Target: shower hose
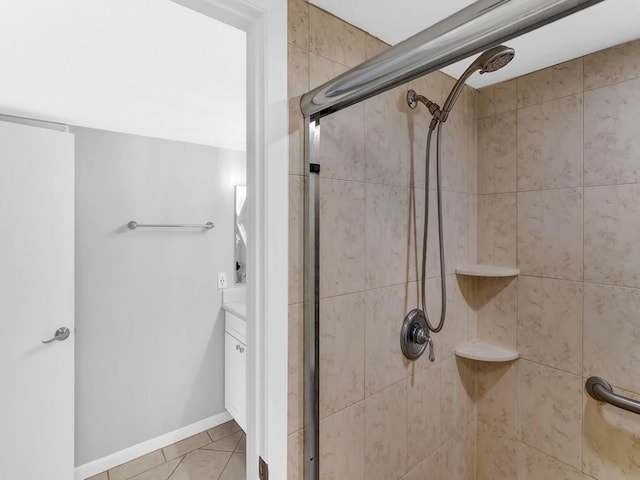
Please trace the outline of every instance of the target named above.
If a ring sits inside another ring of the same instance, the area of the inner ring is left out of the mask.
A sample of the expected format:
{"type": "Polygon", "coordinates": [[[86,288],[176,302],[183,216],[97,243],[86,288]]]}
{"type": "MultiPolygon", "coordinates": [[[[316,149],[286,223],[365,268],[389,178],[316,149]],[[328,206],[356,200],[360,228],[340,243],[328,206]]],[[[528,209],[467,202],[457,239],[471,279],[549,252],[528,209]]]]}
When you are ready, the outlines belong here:
{"type": "Polygon", "coordinates": [[[422,309],[428,327],[431,332],[436,333],[440,332],[443,328],[446,314],[446,302],[447,304],[445,265],[443,241],[442,195],[441,180],[441,150],[442,122],[435,121],[430,125],[428,133],[425,160],[426,167],[425,182],[425,208],[423,234],[422,251],[421,295],[417,302],[422,305],[422,309]],[[425,291],[426,275],[426,266],[429,210],[430,160],[430,155],[432,134],[435,129],[435,123],[437,123],[436,154],[436,181],[437,203],[439,248],[440,266],[441,292],[441,312],[439,321],[436,327],[433,326],[430,320],[427,308],[425,291]]]}

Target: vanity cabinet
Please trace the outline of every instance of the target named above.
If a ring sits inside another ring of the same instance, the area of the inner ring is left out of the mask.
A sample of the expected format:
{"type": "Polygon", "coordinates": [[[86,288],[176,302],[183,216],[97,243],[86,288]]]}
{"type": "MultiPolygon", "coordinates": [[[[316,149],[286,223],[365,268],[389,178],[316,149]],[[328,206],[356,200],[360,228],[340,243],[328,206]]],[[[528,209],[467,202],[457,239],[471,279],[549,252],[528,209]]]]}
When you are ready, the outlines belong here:
{"type": "Polygon", "coordinates": [[[227,311],[225,314],[225,408],[232,416],[241,428],[246,432],[246,360],[247,356],[246,345],[246,321],[234,315],[227,311]]]}

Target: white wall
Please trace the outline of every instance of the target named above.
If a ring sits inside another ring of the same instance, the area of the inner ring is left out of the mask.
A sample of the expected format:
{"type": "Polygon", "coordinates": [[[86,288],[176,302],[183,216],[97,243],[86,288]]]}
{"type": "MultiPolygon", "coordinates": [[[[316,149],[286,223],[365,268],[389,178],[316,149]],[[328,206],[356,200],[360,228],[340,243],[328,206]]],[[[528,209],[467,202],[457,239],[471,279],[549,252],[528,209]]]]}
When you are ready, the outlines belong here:
{"type": "Polygon", "coordinates": [[[246,141],[245,99],[246,95],[246,36],[244,32],[168,0],[58,0],[50,2],[39,0],[0,0],[0,57],[5,74],[0,76],[0,112],[75,125],[131,133],[228,148],[244,150],[246,141]]]}
{"type": "Polygon", "coordinates": [[[75,127],[76,141],[76,465],[80,465],[208,417],[223,411],[223,316],[220,310],[221,295],[216,286],[216,273],[224,271],[233,279],[233,185],[244,182],[245,153],[165,140],[75,127]],[[130,219],[140,222],[197,223],[212,220],[217,225],[212,231],[129,231],[125,225],[130,219]]]}

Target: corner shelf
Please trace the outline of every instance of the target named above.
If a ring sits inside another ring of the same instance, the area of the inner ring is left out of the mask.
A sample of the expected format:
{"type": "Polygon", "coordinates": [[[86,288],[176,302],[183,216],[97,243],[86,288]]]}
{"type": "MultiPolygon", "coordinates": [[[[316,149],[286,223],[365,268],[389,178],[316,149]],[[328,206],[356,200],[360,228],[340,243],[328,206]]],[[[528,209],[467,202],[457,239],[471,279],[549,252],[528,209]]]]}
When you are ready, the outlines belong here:
{"type": "Polygon", "coordinates": [[[455,273],[461,275],[481,277],[510,277],[519,275],[519,268],[488,265],[476,264],[471,265],[464,265],[456,267],[455,273]]]}
{"type": "Polygon", "coordinates": [[[473,341],[458,346],[455,351],[456,356],[478,361],[491,362],[506,362],[513,361],[519,358],[519,353],[513,350],[503,347],[479,341],[473,341]]]}

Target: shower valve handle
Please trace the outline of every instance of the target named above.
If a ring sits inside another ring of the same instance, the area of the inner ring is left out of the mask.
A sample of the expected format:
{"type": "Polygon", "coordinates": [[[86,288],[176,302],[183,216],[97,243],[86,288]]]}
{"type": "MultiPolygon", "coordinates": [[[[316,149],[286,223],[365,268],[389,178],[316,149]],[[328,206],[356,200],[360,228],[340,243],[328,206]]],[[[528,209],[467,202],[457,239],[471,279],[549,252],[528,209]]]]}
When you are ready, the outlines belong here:
{"type": "Polygon", "coordinates": [[[422,327],[417,326],[415,330],[413,335],[415,343],[420,344],[426,344],[429,351],[428,356],[430,361],[433,362],[435,361],[435,357],[434,346],[433,340],[427,331],[422,327]]]}

